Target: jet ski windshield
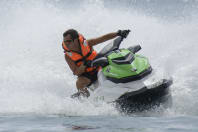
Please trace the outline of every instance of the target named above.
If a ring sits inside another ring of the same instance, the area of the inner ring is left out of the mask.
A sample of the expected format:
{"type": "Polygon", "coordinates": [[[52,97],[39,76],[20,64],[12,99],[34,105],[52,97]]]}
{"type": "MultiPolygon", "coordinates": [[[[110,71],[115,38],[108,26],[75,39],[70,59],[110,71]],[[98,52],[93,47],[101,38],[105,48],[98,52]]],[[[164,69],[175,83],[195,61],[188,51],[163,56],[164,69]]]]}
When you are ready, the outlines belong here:
{"type": "Polygon", "coordinates": [[[116,50],[120,48],[119,47],[123,39],[122,37],[117,37],[114,41],[105,46],[98,54],[95,59],[106,56],[108,54],[111,52],[116,50]]]}

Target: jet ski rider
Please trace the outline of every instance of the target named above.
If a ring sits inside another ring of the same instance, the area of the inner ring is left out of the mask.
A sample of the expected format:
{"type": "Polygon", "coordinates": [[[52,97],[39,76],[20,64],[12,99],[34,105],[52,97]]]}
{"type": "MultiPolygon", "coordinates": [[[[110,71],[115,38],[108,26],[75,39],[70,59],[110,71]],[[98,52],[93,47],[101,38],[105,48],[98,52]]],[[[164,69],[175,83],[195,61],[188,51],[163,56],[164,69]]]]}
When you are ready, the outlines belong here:
{"type": "Polygon", "coordinates": [[[90,67],[89,63],[92,60],[97,56],[97,52],[93,49],[93,46],[104,42],[114,38],[118,36],[126,37],[129,31],[127,30],[119,30],[116,32],[109,33],[99,37],[91,39],[86,40],[82,35],[75,30],[73,29],[69,29],[63,33],[63,39],[62,46],[64,50],[65,55],[65,59],[67,63],[72,71],[74,75],[78,76],[76,83],[76,85],[78,92],[71,96],[73,97],[77,97],[80,95],[84,95],[82,96],[88,97],[90,96],[89,92],[87,89],[88,85],[89,86],[97,80],[97,75],[99,68],[97,67],[90,67]]]}

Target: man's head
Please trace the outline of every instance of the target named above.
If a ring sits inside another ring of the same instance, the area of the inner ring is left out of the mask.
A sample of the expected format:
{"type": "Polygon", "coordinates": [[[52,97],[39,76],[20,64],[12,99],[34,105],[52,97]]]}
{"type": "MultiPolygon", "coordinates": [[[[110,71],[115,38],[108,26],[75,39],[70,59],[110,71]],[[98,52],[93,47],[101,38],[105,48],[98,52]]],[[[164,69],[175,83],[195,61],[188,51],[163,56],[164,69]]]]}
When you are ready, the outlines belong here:
{"type": "Polygon", "coordinates": [[[63,33],[63,40],[67,47],[71,50],[75,48],[75,46],[78,46],[79,44],[79,38],[78,40],[79,36],[77,31],[73,29],[70,29],[66,31],[63,33]]]}

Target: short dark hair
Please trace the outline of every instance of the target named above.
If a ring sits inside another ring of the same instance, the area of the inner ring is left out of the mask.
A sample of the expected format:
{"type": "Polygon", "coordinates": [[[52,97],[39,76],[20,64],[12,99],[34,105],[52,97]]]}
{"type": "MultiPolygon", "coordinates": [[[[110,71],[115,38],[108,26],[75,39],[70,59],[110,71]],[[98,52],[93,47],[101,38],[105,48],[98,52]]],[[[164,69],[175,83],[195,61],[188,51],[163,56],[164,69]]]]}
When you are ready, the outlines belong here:
{"type": "Polygon", "coordinates": [[[70,29],[68,30],[63,33],[63,37],[67,36],[69,33],[71,35],[72,39],[73,40],[79,37],[78,32],[74,29],[70,29]]]}

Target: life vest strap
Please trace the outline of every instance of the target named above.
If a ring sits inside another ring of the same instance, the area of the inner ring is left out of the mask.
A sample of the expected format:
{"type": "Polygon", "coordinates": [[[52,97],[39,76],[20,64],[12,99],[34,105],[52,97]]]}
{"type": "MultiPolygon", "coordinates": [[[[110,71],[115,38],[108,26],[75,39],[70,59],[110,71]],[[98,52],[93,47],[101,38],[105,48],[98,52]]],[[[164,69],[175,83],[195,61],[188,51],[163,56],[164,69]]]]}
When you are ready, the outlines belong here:
{"type": "Polygon", "coordinates": [[[83,58],[76,61],[75,60],[75,64],[80,63],[78,62],[84,61],[82,62],[86,61],[86,57],[87,58],[92,54],[93,50],[90,50],[90,51],[87,55],[82,57],[83,58]]]}

